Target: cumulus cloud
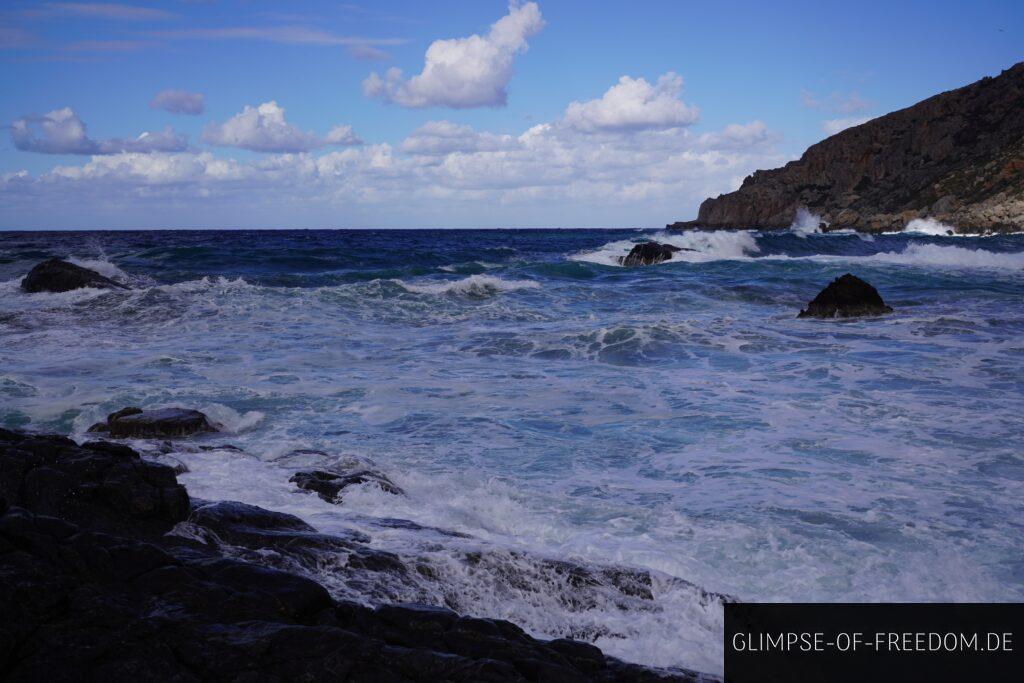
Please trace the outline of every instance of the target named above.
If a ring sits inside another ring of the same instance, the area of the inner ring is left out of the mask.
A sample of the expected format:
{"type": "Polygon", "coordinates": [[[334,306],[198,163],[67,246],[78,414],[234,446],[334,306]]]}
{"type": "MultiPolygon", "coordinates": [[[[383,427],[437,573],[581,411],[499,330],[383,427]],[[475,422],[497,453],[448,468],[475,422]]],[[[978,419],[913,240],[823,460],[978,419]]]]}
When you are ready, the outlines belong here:
{"type": "Polygon", "coordinates": [[[485,36],[475,35],[464,38],[436,40],[427,48],[423,72],[404,81],[400,68],[389,69],[382,78],[375,71],[362,82],[364,95],[406,107],[418,108],[435,106],[456,108],[499,107],[507,103],[507,88],[512,76],[514,57],[528,48],[527,39],[539,32],[544,24],[539,7],[535,2],[521,4],[511,2],[508,14],[495,22],[485,36]]]}
{"type": "Polygon", "coordinates": [[[495,151],[514,148],[518,142],[511,136],[477,132],[472,127],[444,120],[428,122],[410,134],[400,145],[400,150],[405,153],[424,156],[442,156],[457,152],[495,151]]]}
{"type": "Polygon", "coordinates": [[[840,118],[827,120],[822,123],[822,129],[829,136],[834,135],[846,129],[857,126],[870,121],[873,117],[868,116],[866,117],[860,117],[840,118]]]}
{"type": "Polygon", "coordinates": [[[277,216],[294,223],[299,215],[318,215],[330,223],[362,210],[365,223],[378,225],[397,215],[412,216],[404,221],[435,219],[453,226],[460,211],[478,226],[485,205],[487,221],[524,226],[527,215],[534,216],[533,224],[612,224],[623,221],[640,224],[690,217],[701,200],[736,188],[753,169],[776,167],[788,159],[774,147],[777,136],[757,121],[695,136],[686,125],[664,126],[665,121],[683,121],[678,116],[665,118],[633,117],[634,125],[597,127],[569,125],[564,116],[513,134],[483,131],[453,121],[431,121],[419,127],[398,144],[368,144],[316,150],[334,142],[351,140],[351,130],[341,125],[322,139],[289,126],[275,102],[263,114],[252,106],[230,121],[216,127],[214,134],[239,147],[284,150],[244,163],[197,151],[143,155],[135,152],[93,157],[87,164],[60,166],[41,176],[17,176],[0,183],[0,205],[31,202],[36,195],[56,204],[88,202],[88,197],[113,196],[139,206],[153,206],[166,197],[169,206],[192,205],[191,200],[235,214],[262,205],[264,217],[291,207],[277,216]]]}
{"type": "Polygon", "coordinates": [[[150,108],[163,110],[171,113],[191,115],[198,115],[204,112],[204,96],[199,93],[194,93],[183,90],[165,89],[155,95],[149,104],[150,108]]]}
{"type": "Polygon", "coordinates": [[[679,98],[683,85],[682,77],[672,72],[668,72],[659,77],[654,86],[642,78],[636,79],[622,75],[617,84],[608,89],[600,99],[583,102],[574,101],[568,105],[564,118],[565,124],[584,131],[611,130],[651,130],[683,127],[696,122],[699,116],[699,109],[684,104],[679,98]]]}
{"type": "Polygon", "coordinates": [[[303,131],[286,122],[284,109],[273,100],[254,107],[246,105],[242,112],[222,123],[210,123],[204,130],[202,139],[214,145],[234,147],[262,152],[302,152],[330,145],[357,145],[362,143],[349,126],[337,126],[322,138],[313,133],[303,131]]]}
{"type": "Polygon", "coordinates": [[[136,152],[140,153],[181,151],[187,148],[187,138],[177,134],[169,127],[157,132],[144,132],[134,139],[113,138],[104,140],[94,140],[88,136],[85,124],[69,106],[40,116],[23,117],[16,120],[10,126],[11,138],[18,150],[49,154],[105,155],[126,152],[136,152]]]}

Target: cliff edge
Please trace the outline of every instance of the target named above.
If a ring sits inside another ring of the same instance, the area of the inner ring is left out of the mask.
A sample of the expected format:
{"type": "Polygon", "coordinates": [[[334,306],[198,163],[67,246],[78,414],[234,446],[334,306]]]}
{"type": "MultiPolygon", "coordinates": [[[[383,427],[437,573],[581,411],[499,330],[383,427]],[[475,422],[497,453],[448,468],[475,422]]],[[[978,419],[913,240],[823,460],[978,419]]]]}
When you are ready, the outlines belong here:
{"type": "Polygon", "coordinates": [[[866,232],[901,230],[914,218],[934,218],[960,232],[1008,232],[1024,230],[1024,61],[993,77],[987,77],[959,89],[941,93],[916,104],[843,131],[808,148],[801,158],[775,170],[760,170],[747,177],[737,191],[703,201],[696,220],[671,224],[667,228],[783,229],[790,225],[801,206],[820,216],[830,229],[853,229],[866,232]]]}

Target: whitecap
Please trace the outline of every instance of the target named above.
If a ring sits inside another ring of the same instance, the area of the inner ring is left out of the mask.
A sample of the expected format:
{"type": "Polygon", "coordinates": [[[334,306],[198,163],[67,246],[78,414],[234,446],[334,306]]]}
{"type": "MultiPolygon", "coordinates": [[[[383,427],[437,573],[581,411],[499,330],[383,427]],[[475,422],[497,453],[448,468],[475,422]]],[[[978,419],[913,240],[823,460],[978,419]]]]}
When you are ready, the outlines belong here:
{"type": "MultiPolygon", "coordinates": [[[[663,263],[689,262],[696,263],[723,260],[748,260],[760,251],[754,231],[706,231],[668,232],[663,231],[651,236],[650,240],[678,247],[683,250],[673,254],[672,259],[663,263]]],[[[595,250],[578,252],[567,257],[572,260],[611,266],[620,266],[619,259],[627,254],[639,242],[635,240],[620,240],[610,242],[595,250]]]]}
{"type": "Polygon", "coordinates": [[[535,289],[540,287],[539,283],[532,280],[506,280],[488,275],[476,274],[463,279],[451,281],[411,284],[400,280],[395,281],[405,289],[413,293],[441,295],[448,294],[457,294],[477,298],[489,297],[501,292],[506,292],[524,289],[535,289]]]}

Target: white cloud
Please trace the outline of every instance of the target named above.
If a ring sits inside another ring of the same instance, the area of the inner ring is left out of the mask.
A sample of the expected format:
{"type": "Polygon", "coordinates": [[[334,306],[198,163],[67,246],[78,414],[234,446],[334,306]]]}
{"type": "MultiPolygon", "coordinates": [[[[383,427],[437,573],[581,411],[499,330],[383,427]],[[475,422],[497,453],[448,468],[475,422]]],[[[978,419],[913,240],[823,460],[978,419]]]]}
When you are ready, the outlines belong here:
{"type": "Polygon", "coordinates": [[[322,138],[311,132],[304,132],[285,121],[285,110],[273,100],[254,107],[246,105],[243,111],[221,124],[211,123],[204,128],[203,139],[214,145],[234,147],[262,152],[302,152],[329,145],[361,145],[361,140],[353,133],[350,126],[337,126],[322,138]]]}
{"type": "Polygon", "coordinates": [[[535,2],[521,4],[511,2],[508,14],[492,24],[487,35],[434,41],[426,51],[424,68],[421,73],[403,81],[401,69],[390,68],[382,78],[375,71],[362,82],[364,95],[403,106],[416,108],[436,106],[460,108],[505,106],[507,99],[507,88],[512,76],[513,57],[529,48],[526,40],[541,30],[544,24],[539,8],[535,2]]]}
{"type": "Polygon", "coordinates": [[[608,89],[600,99],[583,102],[574,101],[567,106],[564,119],[566,124],[578,129],[587,131],[606,130],[633,130],[678,128],[692,124],[699,118],[698,108],[688,106],[679,99],[683,86],[682,77],[672,72],[668,72],[658,78],[654,86],[642,78],[635,79],[628,76],[622,76],[617,84],[608,89]]]}
{"type": "MultiPolygon", "coordinates": [[[[651,122],[650,116],[629,119],[633,126],[577,127],[562,118],[534,125],[516,135],[482,131],[451,121],[430,121],[412,132],[397,145],[374,144],[315,151],[329,143],[351,140],[351,129],[341,125],[322,139],[289,126],[274,102],[263,114],[252,107],[215,130],[237,147],[289,149],[244,163],[206,152],[140,154],[131,152],[93,158],[84,165],[60,166],[39,177],[14,177],[0,184],[0,206],[31,205],[33,201],[79,209],[100,197],[115,198],[127,217],[134,210],[152,206],[194,212],[201,201],[204,216],[253,214],[260,221],[279,219],[290,225],[334,225],[358,215],[364,225],[431,220],[450,225],[486,225],[572,225],[657,224],[692,216],[703,198],[734,189],[754,169],[775,167],[788,160],[774,148],[777,137],[760,122],[729,126],[697,136],[685,126],[660,124],[680,118],[655,118],[659,126],[636,127],[636,120],[651,122]]],[[[0,221],[12,215],[13,209],[0,209],[0,221]]]]}
{"type": "Polygon", "coordinates": [[[870,109],[873,106],[871,102],[862,98],[858,93],[843,94],[838,92],[834,92],[826,98],[819,98],[807,90],[801,90],[801,102],[804,107],[827,112],[832,112],[845,115],[837,118],[822,121],[822,130],[829,136],[871,120],[875,116],[850,116],[870,109]]]}
{"type": "Polygon", "coordinates": [[[194,93],[183,90],[165,89],[156,94],[149,104],[150,108],[163,110],[171,113],[193,115],[203,114],[204,108],[204,96],[199,93],[194,93]]]}
{"type": "Polygon", "coordinates": [[[822,130],[829,136],[834,135],[846,129],[860,125],[875,118],[867,115],[867,117],[860,117],[842,118],[827,120],[822,123],[822,130]]]}
{"type": "Polygon", "coordinates": [[[401,151],[410,154],[426,156],[442,156],[456,152],[494,151],[513,148],[517,143],[513,136],[488,133],[479,133],[469,126],[457,124],[443,120],[428,122],[410,134],[402,143],[400,147],[401,151]]]}
{"type": "Polygon", "coordinates": [[[771,132],[762,121],[754,121],[746,124],[730,124],[724,127],[721,131],[705,133],[698,138],[698,143],[702,148],[713,149],[748,150],[767,143],[773,143],[777,141],[777,136],[771,132]]]}
{"type": "Polygon", "coordinates": [[[134,21],[163,20],[174,18],[174,14],[165,10],[112,3],[46,3],[45,8],[56,13],[92,18],[134,21]]]}
{"type": "Polygon", "coordinates": [[[176,134],[170,127],[158,132],[144,132],[134,139],[124,139],[114,138],[98,141],[88,137],[85,124],[69,106],[48,113],[43,116],[22,117],[14,121],[10,126],[12,140],[18,150],[48,154],[72,154],[95,155],[117,154],[124,152],[168,152],[181,151],[187,148],[186,137],[176,134]]]}

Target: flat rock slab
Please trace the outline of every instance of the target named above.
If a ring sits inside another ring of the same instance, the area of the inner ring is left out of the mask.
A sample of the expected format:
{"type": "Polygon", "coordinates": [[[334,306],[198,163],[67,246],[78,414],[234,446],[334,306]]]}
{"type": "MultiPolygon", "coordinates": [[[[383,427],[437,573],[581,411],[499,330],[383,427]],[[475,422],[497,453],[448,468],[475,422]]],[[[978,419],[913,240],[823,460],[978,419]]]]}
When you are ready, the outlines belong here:
{"type": "Polygon", "coordinates": [[[97,423],[89,428],[89,432],[106,432],[113,438],[170,438],[190,436],[196,434],[218,432],[218,427],[203,413],[196,410],[181,408],[167,408],[151,410],[144,410],[137,408],[126,408],[109,415],[106,422],[97,423]]]}
{"type": "Polygon", "coordinates": [[[800,311],[798,317],[833,318],[842,318],[862,316],[876,316],[892,313],[893,309],[885,303],[879,293],[873,286],[851,274],[847,273],[833,281],[811,301],[806,309],[800,311]]]}
{"type": "Polygon", "coordinates": [[[47,292],[64,292],[82,288],[119,289],[125,290],[129,288],[95,271],[82,267],[61,259],[55,258],[37,264],[20,283],[23,290],[30,293],[47,292]]]}

